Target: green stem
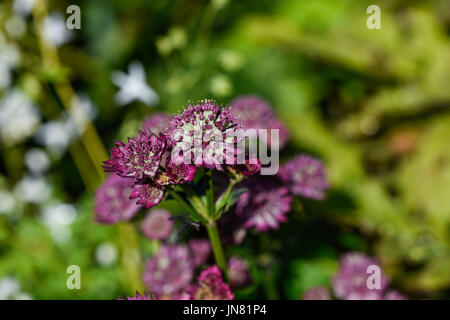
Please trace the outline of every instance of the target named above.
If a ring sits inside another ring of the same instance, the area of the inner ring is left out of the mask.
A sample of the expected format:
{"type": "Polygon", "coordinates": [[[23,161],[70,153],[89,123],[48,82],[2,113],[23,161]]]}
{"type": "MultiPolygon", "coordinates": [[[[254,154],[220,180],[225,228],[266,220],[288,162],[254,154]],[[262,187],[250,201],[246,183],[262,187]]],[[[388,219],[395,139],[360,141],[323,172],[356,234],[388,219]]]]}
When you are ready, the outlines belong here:
{"type": "Polygon", "coordinates": [[[182,208],[188,212],[191,216],[192,217],[203,223],[205,223],[206,222],[204,218],[188,203],[174,190],[170,189],[168,189],[169,194],[179,203],[182,208]]]}
{"type": "Polygon", "coordinates": [[[228,276],[226,260],[219,235],[216,223],[206,226],[206,227],[213,251],[216,262],[216,263],[223,273],[225,281],[228,281],[228,276]]]}
{"type": "Polygon", "coordinates": [[[215,210],[214,196],[213,189],[212,180],[211,171],[208,171],[207,175],[208,181],[208,188],[206,192],[207,198],[207,209],[208,215],[209,217],[213,217],[215,210]]]}

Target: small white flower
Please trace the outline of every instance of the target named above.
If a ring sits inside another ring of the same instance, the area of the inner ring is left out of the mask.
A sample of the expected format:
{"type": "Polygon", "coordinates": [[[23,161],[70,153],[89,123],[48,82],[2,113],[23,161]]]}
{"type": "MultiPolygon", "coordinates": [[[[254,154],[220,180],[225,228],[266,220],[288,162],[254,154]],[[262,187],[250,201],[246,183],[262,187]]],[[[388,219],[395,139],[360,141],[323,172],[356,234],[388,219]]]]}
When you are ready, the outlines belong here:
{"type": "Polygon", "coordinates": [[[73,122],[67,117],[62,117],[61,119],[49,121],[39,127],[36,136],[37,141],[41,144],[47,147],[51,153],[62,154],[67,148],[72,139],[78,136],[78,133],[75,127],[73,122]]]}
{"type": "Polygon", "coordinates": [[[20,38],[25,34],[27,26],[26,25],[25,19],[20,15],[13,15],[5,21],[5,29],[10,37],[15,38],[15,39],[20,38]]]}
{"type": "Polygon", "coordinates": [[[48,206],[44,208],[41,214],[44,224],[51,229],[70,225],[75,221],[76,217],[76,210],[72,205],[64,203],[59,203],[57,204],[53,204],[48,206]]]}
{"type": "Polygon", "coordinates": [[[3,142],[8,145],[13,145],[22,141],[34,133],[40,121],[40,116],[37,108],[22,92],[16,89],[5,92],[0,101],[0,136],[3,142]]]}
{"type": "Polygon", "coordinates": [[[45,151],[41,149],[37,148],[31,148],[26,152],[25,157],[25,163],[27,167],[32,173],[36,174],[40,174],[48,170],[50,166],[50,160],[45,151]]]}
{"type": "Polygon", "coordinates": [[[0,280],[0,300],[3,300],[10,299],[19,292],[20,288],[20,285],[17,280],[13,277],[5,277],[1,279],[0,280]]]}
{"type": "Polygon", "coordinates": [[[95,253],[95,257],[98,264],[105,267],[110,266],[116,263],[117,259],[117,248],[111,243],[103,243],[96,248],[95,253]]]}
{"type": "Polygon", "coordinates": [[[67,43],[73,39],[73,33],[67,28],[65,19],[63,15],[59,12],[52,12],[44,19],[43,24],[43,29],[42,31],[44,40],[52,44],[57,47],[67,43]]]}
{"type": "Polygon", "coordinates": [[[14,193],[17,198],[21,199],[25,202],[36,203],[42,203],[48,200],[51,194],[51,187],[45,179],[41,177],[35,177],[27,176],[18,182],[14,189],[14,193]]]}
{"type": "Polygon", "coordinates": [[[41,217],[44,224],[49,228],[51,236],[56,243],[63,244],[70,240],[72,233],[70,226],[76,219],[76,210],[72,205],[63,203],[58,203],[47,206],[43,209],[41,213],[41,217]]]}
{"type": "Polygon", "coordinates": [[[16,204],[15,198],[14,197],[9,191],[5,190],[0,190],[0,214],[9,214],[14,208],[16,204]]]}
{"type": "Polygon", "coordinates": [[[15,13],[20,14],[24,16],[26,16],[30,15],[32,11],[35,4],[36,0],[14,0],[13,6],[13,10],[15,13]]]}
{"type": "Polygon", "coordinates": [[[113,83],[119,87],[119,92],[116,93],[115,98],[116,103],[121,106],[128,104],[136,100],[140,101],[145,104],[151,106],[156,104],[159,102],[159,98],[156,92],[147,84],[145,72],[143,65],[139,62],[135,61],[130,64],[128,70],[128,74],[118,71],[113,72],[111,79],[113,83]]]}

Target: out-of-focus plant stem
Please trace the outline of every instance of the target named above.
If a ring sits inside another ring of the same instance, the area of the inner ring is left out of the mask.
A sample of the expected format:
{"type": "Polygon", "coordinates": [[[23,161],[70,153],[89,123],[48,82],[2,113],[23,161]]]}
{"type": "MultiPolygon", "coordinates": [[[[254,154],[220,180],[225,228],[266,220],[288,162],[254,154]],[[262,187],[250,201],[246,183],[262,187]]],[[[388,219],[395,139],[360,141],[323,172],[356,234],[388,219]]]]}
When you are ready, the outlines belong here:
{"type": "MultiPolygon", "coordinates": [[[[43,38],[43,24],[47,15],[46,0],[38,0],[33,8],[34,23],[40,51],[42,57],[44,70],[63,70],[62,66],[60,62],[56,47],[48,41],[43,38]]],[[[105,175],[101,167],[101,163],[108,158],[107,153],[95,128],[90,121],[86,118],[85,129],[77,127],[81,141],[93,167],[96,171],[98,179],[98,184],[102,181],[105,175]]],[[[77,97],[71,85],[66,76],[61,76],[59,80],[54,81],[54,86],[57,94],[64,107],[73,120],[74,118],[74,111],[72,107],[77,101],[77,97]]],[[[73,122],[78,125],[76,121],[73,122]]]]}
{"type": "Polygon", "coordinates": [[[207,231],[213,251],[214,256],[217,264],[223,273],[226,282],[227,281],[229,280],[228,276],[227,265],[225,256],[218,231],[217,225],[215,223],[210,225],[206,226],[207,231]]]}
{"type": "MultiPolygon", "coordinates": [[[[101,167],[101,163],[108,158],[106,150],[93,124],[87,119],[85,119],[84,128],[79,127],[74,115],[73,105],[78,105],[77,97],[67,77],[63,75],[53,82],[57,94],[63,106],[76,125],[80,136],[81,144],[91,164],[89,169],[80,153],[81,148],[69,147],[69,150],[74,161],[87,188],[90,192],[94,192],[96,188],[106,176],[101,167]],[[96,174],[91,174],[93,169],[96,174]]],[[[126,282],[123,278],[124,286],[131,288],[129,293],[134,294],[136,290],[142,291],[142,284],[140,276],[140,267],[141,263],[140,258],[136,231],[132,225],[128,223],[122,223],[118,225],[118,231],[122,254],[123,268],[122,273],[127,278],[126,282]]],[[[34,24],[43,64],[44,70],[57,70],[61,71],[63,69],[55,46],[44,39],[42,30],[44,21],[47,16],[47,11],[46,0],[37,0],[33,8],[33,12],[34,24]]]]}

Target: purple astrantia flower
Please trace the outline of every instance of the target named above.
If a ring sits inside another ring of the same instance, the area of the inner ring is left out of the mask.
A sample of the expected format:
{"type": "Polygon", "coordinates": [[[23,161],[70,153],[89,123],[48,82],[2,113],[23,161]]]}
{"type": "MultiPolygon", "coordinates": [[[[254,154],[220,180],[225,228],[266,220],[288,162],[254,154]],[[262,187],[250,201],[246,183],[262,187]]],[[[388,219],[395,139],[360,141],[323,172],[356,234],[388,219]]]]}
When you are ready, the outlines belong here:
{"type": "Polygon", "coordinates": [[[111,149],[111,158],[107,161],[104,162],[104,169],[108,172],[114,172],[123,177],[131,178],[136,182],[141,182],[144,180],[154,177],[160,165],[162,156],[166,150],[166,141],[161,135],[160,137],[145,131],[140,131],[137,137],[129,138],[127,143],[117,142],[115,147],[111,149]]]}
{"type": "Polygon", "coordinates": [[[153,134],[158,135],[168,128],[169,124],[169,122],[172,118],[172,116],[166,113],[162,112],[158,112],[151,115],[144,120],[143,125],[143,130],[146,130],[153,133],[153,134]]]}
{"type": "Polygon", "coordinates": [[[136,203],[145,206],[146,208],[150,208],[155,206],[159,204],[162,200],[164,196],[165,192],[164,188],[158,184],[149,182],[148,184],[139,184],[135,185],[133,190],[130,195],[130,199],[138,199],[136,203]]]}
{"type": "Polygon", "coordinates": [[[256,174],[260,172],[261,168],[261,163],[259,159],[255,156],[253,156],[249,158],[247,157],[244,164],[238,166],[238,170],[245,176],[251,176],[256,174]]]}
{"type": "Polygon", "coordinates": [[[238,123],[228,108],[223,108],[215,104],[215,102],[210,100],[204,100],[194,105],[190,105],[181,113],[173,118],[168,129],[165,133],[168,138],[173,149],[173,160],[177,163],[195,164],[197,167],[204,166],[210,169],[216,168],[223,171],[222,164],[234,164],[238,152],[235,146],[236,142],[236,133],[239,128],[238,123]]]}
{"type": "Polygon", "coordinates": [[[126,296],[126,298],[119,297],[117,300],[155,300],[151,298],[149,294],[148,296],[145,292],[142,296],[137,290],[136,292],[136,296],[134,297],[130,296],[126,296]]]}
{"type": "Polygon", "coordinates": [[[325,171],[321,161],[311,156],[305,154],[301,154],[287,162],[279,169],[279,176],[284,183],[288,184],[290,189],[293,194],[319,200],[324,198],[325,194],[324,192],[329,188],[325,171]]]}
{"type": "Polygon", "coordinates": [[[235,288],[239,288],[244,287],[251,282],[250,275],[248,271],[248,266],[247,262],[243,260],[238,257],[234,256],[229,259],[227,266],[229,279],[230,281],[231,287],[235,288]]]}
{"type": "Polygon", "coordinates": [[[231,110],[233,114],[243,126],[246,129],[267,129],[268,131],[266,142],[269,146],[273,145],[281,149],[286,143],[289,138],[289,132],[282,122],[276,118],[272,106],[267,102],[255,95],[251,95],[249,96],[240,96],[233,100],[230,104],[232,106],[231,110]],[[271,141],[271,129],[279,129],[279,141],[277,145],[273,144],[277,143],[271,141]]]}
{"type": "Polygon", "coordinates": [[[164,245],[157,254],[150,259],[147,264],[143,279],[152,294],[159,295],[170,295],[178,293],[186,286],[189,284],[193,277],[193,266],[187,246],[178,245],[172,246],[168,245],[164,245]]]}
{"type": "Polygon", "coordinates": [[[123,178],[114,174],[108,175],[108,177],[97,191],[95,197],[95,205],[94,210],[96,214],[96,221],[100,223],[111,224],[123,220],[129,220],[137,213],[140,208],[133,200],[130,200],[130,195],[133,189],[132,182],[128,179],[123,178]]]}
{"type": "Polygon", "coordinates": [[[188,245],[194,265],[196,266],[200,266],[204,264],[208,259],[211,252],[211,247],[209,241],[205,239],[193,239],[189,241],[188,245]]]}
{"type": "Polygon", "coordinates": [[[407,300],[407,297],[394,290],[387,291],[383,298],[383,300],[407,300]]]}
{"type": "Polygon", "coordinates": [[[189,291],[190,291],[192,300],[233,300],[234,296],[229,286],[223,281],[220,269],[215,265],[202,271],[198,278],[198,285],[194,285],[190,287],[189,291]]]}
{"type": "Polygon", "coordinates": [[[336,297],[345,300],[378,300],[382,299],[382,295],[389,282],[388,278],[381,271],[380,278],[380,288],[369,289],[367,282],[368,278],[371,276],[371,272],[367,273],[367,268],[372,265],[377,265],[377,262],[373,259],[361,253],[351,252],[342,256],[340,262],[340,266],[338,274],[332,279],[332,286],[336,297]]]}
{"type": "Polygon", "coordinates": [[[174,184],[185,183],[193,180],[196,172],[196,167],[192,165],[182,163],[178,165],[176,164],[170,159],[166,167],[166,172],[168,176],[171,183],[174,184]]]}
{"type": "Polygon", "coordinates": [[[236,214],[242,217],[245,221],[243,226],[247,228],[253,227],[257,230],[261,231],[265,231],[269,229],[277,229],[280,222],[286,221],[286,214],[290,211],[292,198],[289,194],[287,187],[280,186],[277,182],[269,178],[260,176],[246,181],[241,185],[249,189],[239,197],[236,203],[236,214]]]}
{"type": "Polygon", "coordinates": [[[317,287],[309,289],[305,291],[303,296],[303,300],[331,300],[331,299],[328,288],[320,286],[321,287],[317,287]]]}
{"type": "Polygon", "coordinates": [[[167,239],[171,232],[173,227],[173,221],[169,219],[171,218],[171,214],[167,210],[161,209],[154,209],[149,212],[144,219],[141,224],[141,231],[147,238],[152,239],[163,240],[167,239]]]}

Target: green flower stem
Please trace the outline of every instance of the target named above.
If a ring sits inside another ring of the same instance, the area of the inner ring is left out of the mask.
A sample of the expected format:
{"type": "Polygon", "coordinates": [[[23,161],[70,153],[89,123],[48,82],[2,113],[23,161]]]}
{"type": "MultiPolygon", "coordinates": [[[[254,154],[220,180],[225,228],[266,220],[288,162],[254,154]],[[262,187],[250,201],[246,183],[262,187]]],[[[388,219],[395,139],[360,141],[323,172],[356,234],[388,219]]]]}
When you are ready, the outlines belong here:
{"type": "Polygon", "coordinates": [[[199,213],[188,203],[174,190],[169,188],[168,190],[169,194],[173,197],[175,201],[180,204],[181,207],[188,212],[191,217],[203,223],[207,223],[208,221],[199,213]]]}
{"type": "Polygon", "coordinates": [[[228,281],[228,277],[227,266],[225,255],[222,246],[217,227],[216,223],[206,226],[207,231],[211,244],[216,262],[217,265],[221,270],[223,274],[225,281],[228,281]]]}
{"type": "Polygon", "coordinates": [[[208,171],[207,175],[208,181],[208,188],[206,192],[207,192],[207,209],[208,215],[209,217],[213,217],[215,212],[214,193],[213,194],[212,178],[211,171],[208,171]]]}

